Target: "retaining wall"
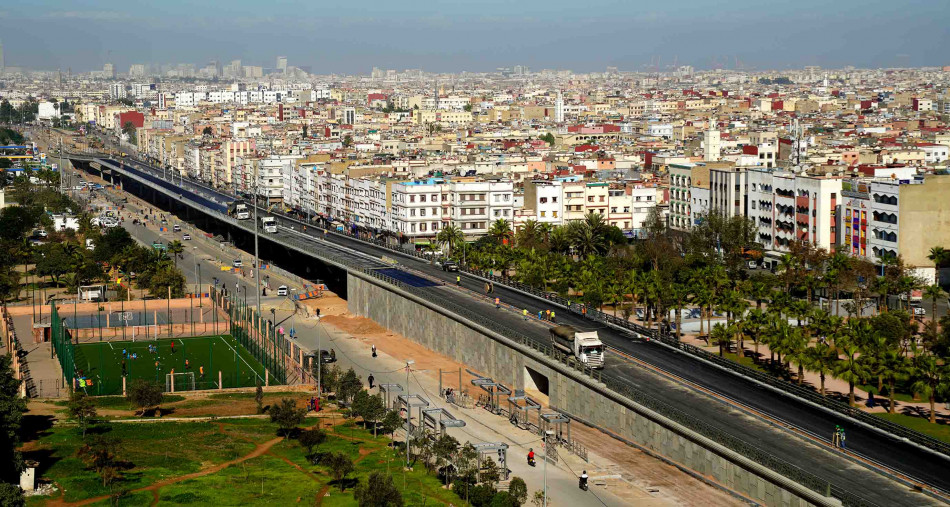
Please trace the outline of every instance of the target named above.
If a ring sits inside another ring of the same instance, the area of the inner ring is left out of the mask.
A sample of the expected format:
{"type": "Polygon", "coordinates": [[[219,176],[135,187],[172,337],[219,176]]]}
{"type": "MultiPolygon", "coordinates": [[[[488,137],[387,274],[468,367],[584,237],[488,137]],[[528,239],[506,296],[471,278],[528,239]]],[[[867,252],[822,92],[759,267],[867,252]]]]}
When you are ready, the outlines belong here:
{"type": "Polygon", "coordinates": [[[591,424],[602,427],[648,451],[695,472],[744,497],[769,506],[841,505],[837,499],[823,496],[673,421],[610,390],[587,377],[547,358],[531,348],[520,345],[476,323],[454,314],[402,290],[360,273],[350,273],[347,277],[347,300],[350,313],[368,318],[387,328],[516,389],[524,389],[528,367],[546,376],[548,380],[550,405],[591,424]]]}

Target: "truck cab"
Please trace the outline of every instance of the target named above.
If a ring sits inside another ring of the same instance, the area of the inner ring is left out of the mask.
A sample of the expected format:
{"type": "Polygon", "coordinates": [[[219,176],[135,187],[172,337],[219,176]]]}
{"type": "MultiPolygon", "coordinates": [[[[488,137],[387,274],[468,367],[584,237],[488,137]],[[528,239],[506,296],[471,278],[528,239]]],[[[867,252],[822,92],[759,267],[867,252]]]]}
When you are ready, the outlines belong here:
{"type": "Polygon", "coordinates": [[[550,329],[551,345],[563,352],[573,354],[576,359],[591,368],[599,369],[604,367],[605,348],[598,335],[597,331],[582,332],[568,325],[560,325],[550,329]]]}
{"type": "Polygon", "coordinates": [[[260,218],[262,228],[265,233],[277,233],[277,222],[274,216],[264,216],[260,218]]]}

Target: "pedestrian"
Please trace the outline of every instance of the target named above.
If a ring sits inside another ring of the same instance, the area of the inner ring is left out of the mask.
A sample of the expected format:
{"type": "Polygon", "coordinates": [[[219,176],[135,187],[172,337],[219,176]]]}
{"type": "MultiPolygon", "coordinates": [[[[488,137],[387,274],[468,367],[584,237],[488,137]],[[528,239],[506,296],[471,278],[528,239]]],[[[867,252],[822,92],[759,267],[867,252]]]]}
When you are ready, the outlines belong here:
{"type": "Polygon", "coordinates": [[[550,317],[552,323],[556,323],[556,320],[555,311],[552,310],[551,313],[550,317]]]}
{"type": "Polygon", "coordinates": [[[846,439],[845,432],[843,428],[839,428],[839,444],[841,449],[846,449],[845,441],[846,439]]]}
{"type": "Polygon", "coordinates": [[[175,343],[172,339],[170,342],[171,353],[174,354],[175,352],[175,343]]]}
{"type": "Polygon", "coordinates": [[[123,358],[127,358],[128,356],[127,350],[126,349],[122,349],[122,354],[123,358]]]}
{"type": "Polygon", "coordinates": [[[835,428],[833,435],[832,444],[834,448],[838,448],[839,446],[840,430],[840,426],[836,425],[835,428]]]}
{"type": "Polygon", "coordinates": [[[316,308],[316,315],[319,320],[321,313],[321,312],[319,308],[316,308]]]}
{"type": "Polygon", "coordinates": [[[549,309],[547,310],[546,311],[546,317],[549,322],[551,319],[551,313],[552,313],[550,309],[549,309]]]}
{"type": "Polygon", "coordinates": [[[457,275],[456,279],[457,285],[458,286],[460,286],[460,275],[457,275]]]}
{"type": "Polygon", "coordinates": [[[371,374],[369,374],[367,378],[367,381],[370,389],[373,389],[374,387],[374,383],[375,379],[373,375],[371,374]]]}
{"type": "Polygon", "coordinates": [[[377,350],[375,345],[372,345],[371,347],[372,357],[375,358],[377,357],[377,350]]]}
{"type": "Polygon", "coordinates": [[[185,368],[186,370],[190,369],[190,363],[188,359],[185,359],[185,368]]]}
{"type": "Polygon", "coordinates": [[[876,404],[876,401],[874,397],[874,392],[870,392],[868,397],[867,404],[868,408],[874,408],[876,404]]]}
{"type": "Polygon", "coordinates": [[[155,369],[158,370],[159,368],[159,361],[156,360],[155,363],[155,369]]]}
{"type": "Polygon", "coordinates": [[[542,320],[543,312],[542,310],[538,310],[538,320],[542,320]]]}
{"type": "Polygon", "coordinates": [[[495,299],[495,303],[496,309],[500,309],[500,298],[496,297],[495,299]]]}
{"type": "Polygon", "coordinates": [[[523,317],[526,322],[528,319],[528,311],[527,309],[523,309],[523,317]]]}

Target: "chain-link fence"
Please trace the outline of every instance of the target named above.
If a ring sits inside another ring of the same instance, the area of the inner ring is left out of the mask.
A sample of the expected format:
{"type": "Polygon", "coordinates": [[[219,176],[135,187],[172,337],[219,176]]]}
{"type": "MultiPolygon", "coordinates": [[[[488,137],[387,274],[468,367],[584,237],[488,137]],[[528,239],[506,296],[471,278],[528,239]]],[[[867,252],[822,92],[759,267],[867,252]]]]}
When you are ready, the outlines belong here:
{"type": "Polygon", "coordinates": [[[279,333],[272,321],[262,318],[252,306],[248,305],[245,299],[236,297],[225,289],[214,288],[211,293],[213,303],[222,309],[228,316],[230,334],[265,367],[270,376],[270,383],[277,384],[286,384],[288,380],[287,369],[288,358],[293,352],[292,344],[287,337],[279,333]]]}

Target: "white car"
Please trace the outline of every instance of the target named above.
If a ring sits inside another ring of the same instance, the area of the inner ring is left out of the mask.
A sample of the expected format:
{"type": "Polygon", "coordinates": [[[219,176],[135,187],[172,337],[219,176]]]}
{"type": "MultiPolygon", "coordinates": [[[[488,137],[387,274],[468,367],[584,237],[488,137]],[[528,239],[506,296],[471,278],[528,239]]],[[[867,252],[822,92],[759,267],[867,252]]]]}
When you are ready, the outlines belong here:
{"type": "Polygon", "coordinates": [[[243,264],[241,259],[235,259],[232,264],[234,266],[232,267],[238,268],[242,267],[243,264]]]}
{"type": "Polygon", "coordinates": [[[278,287],[277,292],[277,296],[287,296],[288,294],[288,288],[286,285],[282,285],[278,287]]]}
{"type": "Polygon", "coordinates": [[[184,240],[190,240],[192,239],[190,234],[186,233],[182,236],[183,241],[184,240]]]}

